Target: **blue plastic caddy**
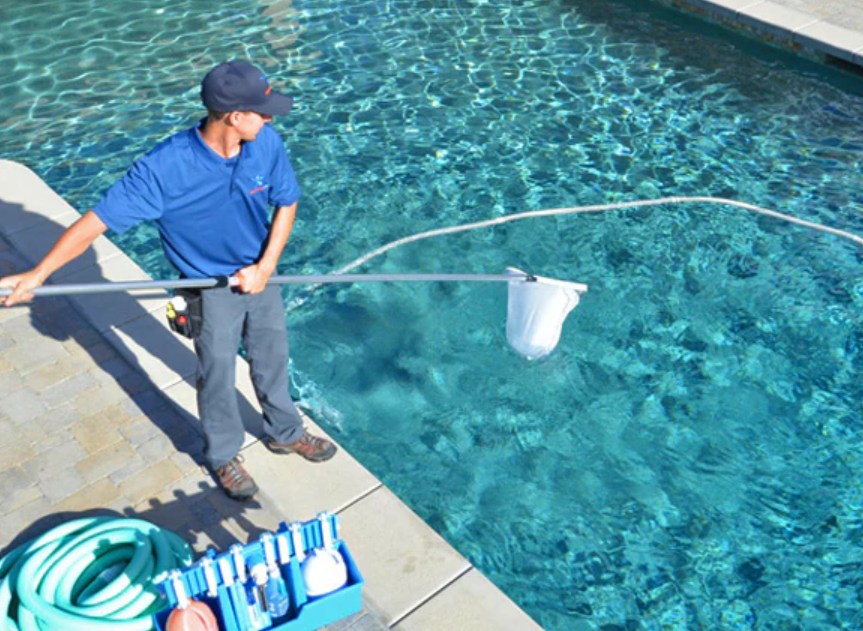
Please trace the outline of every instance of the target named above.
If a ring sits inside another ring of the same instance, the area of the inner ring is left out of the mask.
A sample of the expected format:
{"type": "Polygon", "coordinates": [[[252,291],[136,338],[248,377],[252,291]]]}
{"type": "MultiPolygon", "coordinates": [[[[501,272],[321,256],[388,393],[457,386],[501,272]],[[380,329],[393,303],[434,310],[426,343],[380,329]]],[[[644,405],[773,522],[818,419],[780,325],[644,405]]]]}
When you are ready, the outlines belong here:
{"type": "Polygon", "coordinates": [[[361,592],[364,580],[346,544],[338,536],[338,516],[323,513],[316,519],[293,526],[300,529],[298,536],[283,522],[275,533],[270,533],[277,556],[277,567],[286,585],[289,602],[287,613],[283,616],[272,620],[272,625],[257,628],[250,619],[245,590],[249,580],[245,565],[251,561],[266,558],[265,542],[266,534],[260,540],[244,546],[235,546],[229,551],[219,554],[211,550],[198,562],[175,575],[164,577],[157,586],[165,596],[167,607],[154,616],[156,631],[164,631],[171,611],[184,600],[183,595],[176,592],[175,581],[179,580],[186,596],[207,604],[216,616],[221,631],[248,631],[262,628],[271,631],[313,631],[359,611],[362,607],[361,592]],[[310,597],[307,593],[299,558],[317,548],[324,548],[325,540],[322,524],[329,524],[334,549],[342,555],[347,572],[347,582],[339,589],[317,597],[310,597]],[[299,555],[294,543],[299,541],[303,549],[299,555]]]}

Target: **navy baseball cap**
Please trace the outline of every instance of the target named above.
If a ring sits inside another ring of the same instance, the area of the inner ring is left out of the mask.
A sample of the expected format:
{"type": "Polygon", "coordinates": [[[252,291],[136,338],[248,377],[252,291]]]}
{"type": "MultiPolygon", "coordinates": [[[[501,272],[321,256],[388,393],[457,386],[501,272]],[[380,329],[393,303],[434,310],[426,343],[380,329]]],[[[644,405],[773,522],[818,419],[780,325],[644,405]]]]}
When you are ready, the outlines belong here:
{"type": "Polygon", "coordinates": [[[267,115],[287,115],[291,109],[293,101],[291,97],[273,91],[263,72],[250,63],[239,61],[231,61],[217,65],[204,77],[201,87],[201,99],[208,109],[218,112],[249,111],[267,115]]]}

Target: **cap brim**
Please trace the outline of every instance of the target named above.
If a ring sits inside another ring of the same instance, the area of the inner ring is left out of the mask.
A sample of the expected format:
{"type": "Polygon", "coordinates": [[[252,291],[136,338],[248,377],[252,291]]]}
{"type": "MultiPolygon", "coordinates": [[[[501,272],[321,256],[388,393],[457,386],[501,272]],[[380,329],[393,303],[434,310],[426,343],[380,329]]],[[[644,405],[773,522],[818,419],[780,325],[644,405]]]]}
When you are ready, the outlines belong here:
{"type": "Polygon", "coordinates": [[[253,108],[254,111],[261,114],[276,116],[283,116],[288,114],[292,110],[293,99],[289,96],[274,92],[272,92],[268,97],[266,102],[253,108]]]}

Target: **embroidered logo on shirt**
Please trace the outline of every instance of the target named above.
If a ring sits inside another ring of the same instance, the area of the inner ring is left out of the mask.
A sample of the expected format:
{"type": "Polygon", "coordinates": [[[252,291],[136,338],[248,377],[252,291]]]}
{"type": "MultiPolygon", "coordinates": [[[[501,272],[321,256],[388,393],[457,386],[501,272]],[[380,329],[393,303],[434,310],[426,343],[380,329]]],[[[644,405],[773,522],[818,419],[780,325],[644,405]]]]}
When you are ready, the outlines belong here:
{"type": "Polygon", "coordinates": [[[265,190],[269,187],[264,183],[264,177],[260,175],[254,177],[255,188],[251,189],[249,194],[252,195],[265,190]]]}

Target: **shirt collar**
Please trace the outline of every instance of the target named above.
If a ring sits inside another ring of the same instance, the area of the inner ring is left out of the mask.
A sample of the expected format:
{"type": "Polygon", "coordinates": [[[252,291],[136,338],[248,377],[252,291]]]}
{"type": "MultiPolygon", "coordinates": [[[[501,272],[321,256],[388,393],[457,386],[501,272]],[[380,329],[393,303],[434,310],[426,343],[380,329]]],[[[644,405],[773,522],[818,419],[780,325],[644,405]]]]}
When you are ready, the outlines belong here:
{"type": "Polygon", "coordinates": [[[208,169],[223,168],[227,165],[235,165],[238,160],[248,152],[248,143],[242,142],[241,147],[240,154],[232,158],[227,159],[217,153],[206,144],[201,135],[200,131],[207,119],[201,119],[190,131],[190,144],[195,154],[203,163],[208,169]]]}

